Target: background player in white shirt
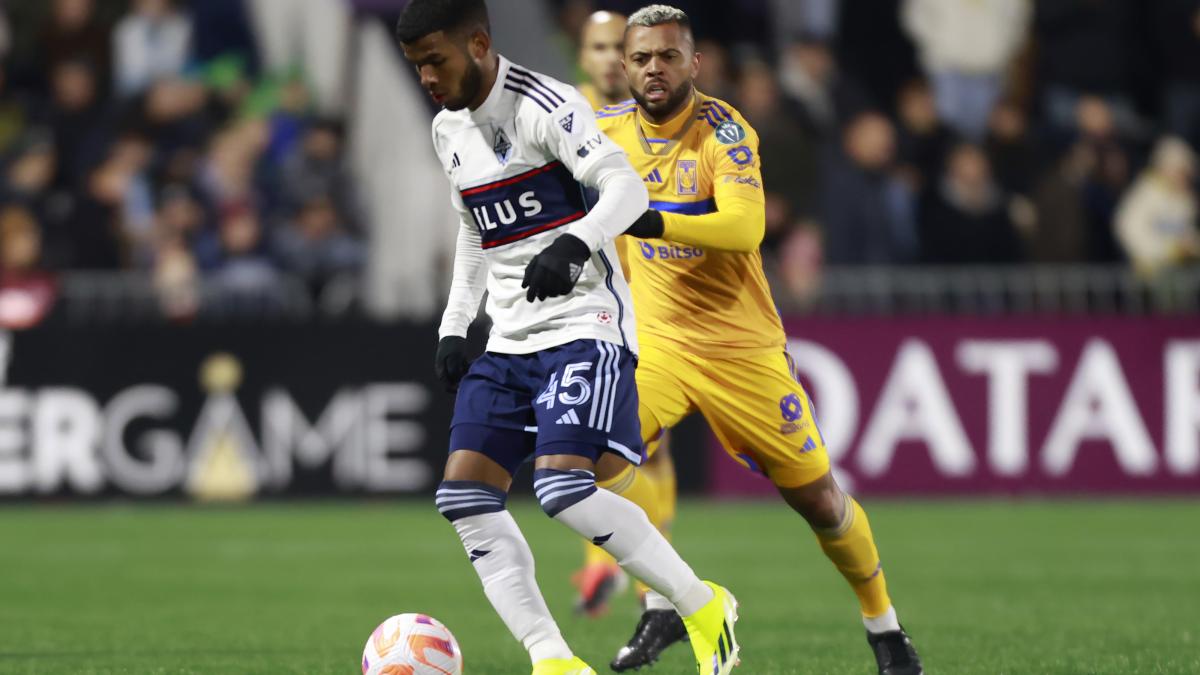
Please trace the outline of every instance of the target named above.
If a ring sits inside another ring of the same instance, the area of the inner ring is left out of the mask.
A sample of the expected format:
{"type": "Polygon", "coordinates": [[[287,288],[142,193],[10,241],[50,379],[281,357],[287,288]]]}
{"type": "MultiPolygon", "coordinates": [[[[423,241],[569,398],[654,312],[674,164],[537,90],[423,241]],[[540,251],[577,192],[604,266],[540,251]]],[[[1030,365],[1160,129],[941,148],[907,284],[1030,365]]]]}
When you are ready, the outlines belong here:
{"type": "Polygon", "coordinates": [[[512,64],[492,51],[484,0],[412,0],[400,19],[397,34],[425,89],[446,109],[433,120],[434,145],[449,179],[461,220],[451,293],[441,328],[436,365],[440,378],[458,390],[451,432],[451,454],[436,498],[439,511],[453,523],[497,613],[530,654],[535,675],[584,675],[595,672],[570,652],[536,585],[532,553],[504,504],[514,471],[529,457],[535,457],[534,487],[545,513],[611,553],[625,570],[671,600],[684,618],[701,673],[725,675],[737,664],[738,648],[732,634],[737,605],[725,588],[700,580],[634,503],[595,487],[594,464],[603,452],[614,452],[637,464],[642,460],[634,371],[636,346],[628,292],[611,242],[647,209],[648,193],[621,150],[599,131],[589,104],[572,87],[512,64]],[[494,323],[486,354],[467,366],[464,337],[485,289],[489,292],[487,310],[494,323]],[[589,210],[584,188],[598,190],[599,198],[589,210]]]}

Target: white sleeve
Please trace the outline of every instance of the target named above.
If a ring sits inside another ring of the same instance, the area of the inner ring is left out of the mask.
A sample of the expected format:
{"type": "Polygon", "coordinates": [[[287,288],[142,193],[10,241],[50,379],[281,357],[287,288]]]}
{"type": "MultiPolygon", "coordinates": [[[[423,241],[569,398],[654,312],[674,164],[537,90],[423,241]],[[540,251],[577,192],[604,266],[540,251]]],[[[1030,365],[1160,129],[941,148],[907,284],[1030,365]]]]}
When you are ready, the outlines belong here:
{"type": "Polygon", "coordinates": [[[624,232],[649,206],[648,193],[642,180],[630,165],[624,150],[599,129],[593,111],[581,94],[572,89],[565,93],[566,102],[549,115],[538,115],[536,137],[546,152],[558,159],[580,184],[598,190],[601,196],[587,216],[571,225],[566,231],[583,240],[593,252],[624,232]]]}
{"type": "Polygon", "coordinates": [[[439,339],[449,336],[465,337],[470,325],[477,315],[486,284],[486,274],[487,266],[481,245],[481,237],[475,224],[456,193],[452,193],[452,201],[460,217],[460,227],[457,239],[450,292],[439,330],[439,339]]]}
{"type": "Polygon", "coordinates": [[[581,239],[592,251],[596,251],[622,234],[649,208],[649,196],[643,180],[634,170],[624,155],[610,155],[592,165],[592,174],[584,184],[599,191],[599,199],[586,216],[568,227],[567,232],[581,239]]]}

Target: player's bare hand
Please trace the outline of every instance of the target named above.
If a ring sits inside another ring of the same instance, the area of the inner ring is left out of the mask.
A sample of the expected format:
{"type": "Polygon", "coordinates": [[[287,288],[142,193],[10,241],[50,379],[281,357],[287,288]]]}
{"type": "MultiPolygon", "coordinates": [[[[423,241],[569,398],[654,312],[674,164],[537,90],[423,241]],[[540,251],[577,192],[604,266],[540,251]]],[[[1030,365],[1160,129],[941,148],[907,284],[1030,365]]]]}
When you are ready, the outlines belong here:
{"type": "Polygon", "coordinates": [[[587,245],[580,239],[570,234],[563,234],[533,258],[526,268],[522,285],[527,291],[527,300],[531,302],[569,294],[574,288],[591,253],[587,245]]]}

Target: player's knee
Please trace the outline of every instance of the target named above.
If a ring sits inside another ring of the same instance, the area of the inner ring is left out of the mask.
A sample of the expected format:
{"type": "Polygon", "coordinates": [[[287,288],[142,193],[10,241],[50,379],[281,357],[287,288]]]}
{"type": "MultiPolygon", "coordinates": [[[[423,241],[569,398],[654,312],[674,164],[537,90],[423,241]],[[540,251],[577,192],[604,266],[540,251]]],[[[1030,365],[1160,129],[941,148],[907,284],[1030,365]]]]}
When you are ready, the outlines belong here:
{"type": "Polygon", "coordinates": [[[564,470],[543,468],[534,470],[534,489],[543,511],[552,518],[597,492],[595,473],[582,469],[564,470]]]}
{"type": "Polygon", "coordinates": [[[810,527],[821,530],[838,527],[845,515],[845,497],[831,475],[827,475],[812,483],[793,488],[781,488],[780,492],[789,505],[809,523],[810,527]]]}
{"type": "Polygon", "coordinates": [[[435,499],[438,510],[448,521],[454,522],[462,518],[504,511],[507,493],[499,488],[483,482],[447,480],[439,484],[435,499]]]}

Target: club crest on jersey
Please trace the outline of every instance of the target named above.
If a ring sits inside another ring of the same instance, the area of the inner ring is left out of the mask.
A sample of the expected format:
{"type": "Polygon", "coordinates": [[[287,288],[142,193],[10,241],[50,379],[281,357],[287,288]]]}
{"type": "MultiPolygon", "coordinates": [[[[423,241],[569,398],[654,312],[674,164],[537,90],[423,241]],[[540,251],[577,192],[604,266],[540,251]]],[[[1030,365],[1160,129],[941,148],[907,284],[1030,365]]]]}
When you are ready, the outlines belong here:
{"type": "Polygon", "coordinates": [[[715,136],[720,143],[727,145],[731,145],[742,142],[746,137],[746,133],[743,127],[733,120],[725,120],[718,125],[715,130],[715,136]]]}
{"type": "Polygon", "coordinates": [[[512,145],[502,128],[497,130],[494,140],[493,149],[497,159],[502,165],[507,163],[511,157],[512,145]]]}
{"type": "Polygon", "coordinates": [[[697,164],[696,160],[679,160],[677,163],[677,173],[676,178],[677,190],[677,194],[681,196],[693,196],[698,194],[698,187],[697,164]]]}
{"type": "Polygon", "coordinates": [[[560,125],[565,132],[572,133],[574,128],[574,112],[571,112],[565,117],[559,120],[560,125]]]}

